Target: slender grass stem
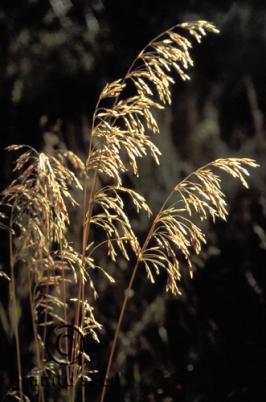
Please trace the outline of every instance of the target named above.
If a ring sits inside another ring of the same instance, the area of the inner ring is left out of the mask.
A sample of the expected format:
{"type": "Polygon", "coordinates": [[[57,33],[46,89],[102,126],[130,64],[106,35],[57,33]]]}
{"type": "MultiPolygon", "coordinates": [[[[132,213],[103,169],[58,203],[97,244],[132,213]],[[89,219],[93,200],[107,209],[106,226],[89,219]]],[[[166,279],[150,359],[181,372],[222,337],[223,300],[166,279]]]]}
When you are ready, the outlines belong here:
{"type": "Polygon", "coordinates": [[[156,216],[147,236],[142,248],[139,254],[135,265],[132,272],[125,294],[121,309],[119,315],[118,321],[116,327],[114,338],[112,344],[105,375],[100,400],[100,402],[104,402],[105,397],[107,388],[107,384],[110,378],[110,374],[114,356],[116,350],[120,332],[122,324],[125,314],[129,299],[131,290],[134,284],[138,268],[141,261],[142,254],[143,254],[149,242],[156,224],[156,216]]]}
{"type": "MultiPolygon", "coordinates": [[[[35,317],[34,310],[34,303],[32,289],[32,277],[31,272],[29,266],[27,270],[28,272],[28,278],[29,294],[29,298],[31,313],[32,324],[34,340],[35,350],[36,354],[37,366],[40,375],[42,375],[42,367],[41,356],[38,339],[38,332],[37,330],[35,317]]],[[[39,399],[43,402],[44,402],[45,398],[44,397],[44,391],[42,386],[40,383],[40,388],[39,399]]]]}
{"type": "Polygon", "coordinates": [[[16,286],[15,281],[14,264],[13,241],[12,229],[13,225],[13,216],[15,203],[12,208],[11,213],[9,225],[9,257],[10,263],[11,285],[11,298],[13,307],[14,315],[14,327],[16,347],[17,364],[19,392],[21,401],[24,399],[23,386],[22,368],[21,361],[21,355],[19,335],[18,322],[18,314],[16,294],[16,286]]]}

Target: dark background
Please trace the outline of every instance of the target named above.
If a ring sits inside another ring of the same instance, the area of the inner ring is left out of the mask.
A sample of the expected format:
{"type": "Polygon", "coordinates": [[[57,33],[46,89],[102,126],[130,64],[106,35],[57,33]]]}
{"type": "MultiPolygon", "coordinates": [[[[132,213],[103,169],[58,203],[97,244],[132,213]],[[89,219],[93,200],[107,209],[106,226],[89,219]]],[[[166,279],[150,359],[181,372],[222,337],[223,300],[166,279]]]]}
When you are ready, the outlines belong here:
{"type": "MultiPolygon", "coordinates": [[[[201,256],[194,261],[197,270],[193,281],[183,279],[183,295],[177,299],[164,293],[164,278],[152,287],[146,280],[145,274],[140,272],[124,324],[120,345],[113,371],[114,379],[121,384],[109,386],[109,399],[118,401],[207,402],[231,401],[252,402],[266,400],[266,303],[265,299],[266,211],[265,168],[266,131],[265,124],[266,94],[266,8],[265,2],[247,1],[150,1],[26,0],[16,1],[2,0],[0,6],[0,116],[1,188],[5,187],[11,179],[12,157],[3,150],[8,144],[23,143],[46,150],[54,144],[66,146],[81,156],[86,157],[91,117],[100,91],[106,83],[123,76],[134,57],[155,35],[178,22],[202,19],[213,21],[222,32],[219,36],[209,34],[201,46],[195,45],[193,52],[195,67],[191,73],[192,81],[184,84],[178,81],[173,89],[173,105],[158,116],[161,132],[157,142],[163,153],[160,169],[155,167],[150,160],[143,162],[141,179],[127,178],[149,201],[154,211],[158,209],[166,193],[181,176],[217,157],[238,156],[255,158],[262,166],[252,173],[249,191],[243,189],[232,179],[224,180],[224,188],[228,197],[230,216],[227,223],[219,222],[206,228],[209,242],[201,256]]],[[[92,357],[91,367],[103,373],[120,306],[131,268],[121,261],[120,267],[109,266],[118,283],[112,287],[99,278],[100,298],[96,307],[96,315],[104,325],[100,345],[89,344],[89,352],[92,357]]],[[[6,336],[4,329],[7,318],[6,283],[1,283],[1,337],[0,376],[3,396],[16,376],[14,338],[6,336]]],[[[32,364],[28,345],[31,339],[26,320],[22,324],[24,352],[29,370],[32,364]]],[[[136,228],[142,237],[147,228],[144,220],[133,217],[136,228]]],[[[91,401],[96,400],[98,387],[90,385],[91,401]]],[[[3,264],[5,264],[5,238],[3,240],[3,264]]]]}

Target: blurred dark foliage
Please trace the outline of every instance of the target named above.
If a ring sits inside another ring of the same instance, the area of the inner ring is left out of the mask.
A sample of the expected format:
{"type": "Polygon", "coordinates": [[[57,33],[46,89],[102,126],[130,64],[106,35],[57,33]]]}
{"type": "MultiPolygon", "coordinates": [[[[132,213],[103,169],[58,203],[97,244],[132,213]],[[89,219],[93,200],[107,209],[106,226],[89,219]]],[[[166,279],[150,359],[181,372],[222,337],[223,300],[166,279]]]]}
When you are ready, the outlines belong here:
{"type": "MultiPolygon", "coordinates": [[[[184,20],[205,19],[215,22],[222,32],[219,37],[210,36],[193,51],[195,63],[191,83],[185,84],[178,82],[174,88],[174,102],[172,108],[160,115],[161,133],[158,141],[165,157],[159,170],[147,162],[143,163],[143,174],[140,181],[127,177],[147,197],[155,211],[171,186],[188,172],[216,157],[243,156],[256,158],[261,165],[260,169],[252,172],[249,191],[241,190],[232,180],[224,183],[230,204],[230,222],[207,227],[209,243],[201,257],[195,260],[196,273],[193,281],[183,278],[183,294],[178,300],[163,293],[164,277],[154,287],[147,283],[144,272],[139,273],[124,325],[107,400],[124,401],[186,401],[190,402],[227,401],[263,401],[266,396],[266,282],[265,267],[266,245],[265,137],[266,89],[265,82],[266,60],[266,6],[264,2],[252,1],[152,1],[26,0],[16,1],[2,0],[0,7],[0,101],[2,180],[2,189],[11,180],[12,158],[3,148],[11,143],[25,143],[40,149],[63,145],[85,157],[88,142],[90,121],[99,92],[105,83],[123,76],[133,58],[151,38],[168,27],[184,20]]],[[[120,267],[108,267],[116,278],[116,285],[110,286],[102,278],[98,279],[100,297],[95,310],[104,327],[101,336],[101,344],[87,343],[92,359],[92,368],[99,370],[98,380],[103,375],[119,309],[129,276],[131,267],[121,261],[120,267]]],[[[16,379],[14,338],[5,336],[5,312],[8,308],[6,283],[1,283],[1,356],[0,379],[2,396],[16,379]]],[[[27,362],[26,367],[31,369],[31,352],[27,349],[31,338],[30,323],[22,321],[23,353],[27,362]]],[[[96,401],[100,386],[96,382],[88,387],[88,400],[96,401]]],[[[141,237],[146,232],[145,220],[133,217],[136,227],[141,237]]]]}

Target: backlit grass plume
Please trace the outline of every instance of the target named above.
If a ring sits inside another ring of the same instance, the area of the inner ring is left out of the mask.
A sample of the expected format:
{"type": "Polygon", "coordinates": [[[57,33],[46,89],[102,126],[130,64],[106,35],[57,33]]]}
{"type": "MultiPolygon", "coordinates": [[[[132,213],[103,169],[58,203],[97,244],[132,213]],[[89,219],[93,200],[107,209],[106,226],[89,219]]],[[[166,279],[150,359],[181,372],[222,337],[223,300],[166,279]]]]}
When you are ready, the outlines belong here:
{"type": "MultiPolygon", "coordinates": [[[[9,238],[10,270],[3,274],[11,281],[10,293],[15,317],[14,332],[16,341],[18,374],[18,390],[12,393],[22,401],[27,398],[24,394],[22,378],[26,374],[40,378],[51,369],[51,362],[45,350],[47,334],[51,325],[72,325],[84,336],[90,335],[98,342],[98,332],[101,328],[93,313],[93,304],[98,294],[92,275],[98,269],[111,281],[115,282],[105,267],[99,263],[97,250],[104,249],[109,260],[116,261],[119,253],[129,262],[132,258],[135,263],[122,306],[106,371],[105,380],[109,379],[115,351],[130,292],[140,265],[145,268],[149,280],[154,283],[158,274],[164,269],[167,274],[166,290],[176,295],[180,293],[180,282],[183,265],[193,277],[192,255],[200,253],[206,238],[198,222],[211,218],[214,222],[217,218],[226,219],[228,212],[218,173],[222,170],[238,180],[246,187],[247,168],[257,166],[254,160],[247,158],[230,158],[213,161],[198,169],[176,185],[154,217],[148,204],[141,194],[125,186],[123,179],[125,174],[139,175],[138,160],[150,154],[158,165],[161,152],[152,141],[152,135],[160,132],[154,111],[162,109],[171,104],[171,87],[176,76],[184,80],[189,80],[188,69],[194,64],[190,52],[193,40],[199,41],[209,32],[218,33],[214,25],[204,20],[176,25],[156,37],[141,51],[131,65],[125,77],[105,86],[100,95],[93,115],[88,153],[83,160],[72,152],[55,152],[50,155],[37,152],[30,147],[15,145],[8,150],[20,151],[25,147],[25,152],[18,158],[14,169],[18,176],[2,194],[1,204],[11,212],[0,225],[7,230],[9,238]],[[17,298],[17,280],[19,268],[28,273],[27,292],[30,306],[36,362],[30,373],[24,373],[20,344],[17,298]],[[144,243],[140,244],[125,209],[125,200],[129,200],[138,212],[144,210],[152,221],[144,243]],[[71,218],[70,209],[81,208],[84,221],[80,223],[81,241],[71,241],[71,218]],[[83,206],[77,203],[75,195],[77,191],[83,192],[83,206]]],[[[71,365],[63,371],[72,383],[67,394],[59,397],[71,402],[78,398],[77,388],[82,380],[89,380],[89,353],[81,347],[80,339],[75,335],[70,343],[66,331],[64,349],[71,365]]],[[[38,387],[38,399],[42,402],[46,401],[45,388],[38,387]]],[[[82,401],[89,400],[84,385],[81,389],[82,401]]],[[[104,401],[106,389],[104,385],[100,401],[104,401]]],[[[58,370],[62,373],[61,365],[67,362],[61,361],[58,370]]]]}
{"type": "Polygon", "coordinates": [[[205,220],[211,217],[214,223],[216,218],[226,219],[228,212],[226,207],[225,196],[221,189],[221,180],[218,175],[213,172],[214,168],[223,170],[232,176],[239,179],[246,188],[248,186],[244,176],[249,174],[246,167],[254,167],[258,166],[253,159],[247,159],[229,158],[227,159],[219,159],[209,163],[191,174],[175,186],[153,221],[152,227],[140,254],[139,260],[144,263],[147,273],[149,279],[153,282],[155,281],[154,275],[159,274],[160,269],[166,269],[168,278],[166,289],[174,294],[180,294],[178,283],[181,277],[180,266],[180,258],[188,268],[191,278],[193,275],[191,257],[194,254],[199,254],[202,248],[202,244],[206,242],[206,238],[200,227],[193,222],[196,215],[201,221],[205,220]],[[155,245],[149,246],[152,241],[155,245]],[[181,258],[176,257],[178,252],[181,258]]]}
{"type": "MultiPolygon", "coordinates": [[[[138,254],[139,246],[128,221],[121,211],[115,211],[123,205],[120,193],[128,193],[138,210],[142,208],[150,213],[149,207],[142,196],[132,190],[122,186],[122,174],[131,170],[134,174],[138,176],[138,168],[137,159],[150,154],[158,165],[160,152],[149,136],[160,132],[155,118],[152,112],[157,109],[162,109],[167,105],[171,104],[171,94],[170,85],[174,83],[173,74],[176,73],[183,80],[189,79],[187,70],[193,63],[190,52],[193,42],[177,31],[185,32],[200,42],[202,37],[208,32],[218,32],[214,25],[205,21],[199,21],[194,23],[186,23],[174,26],[156,37],[141,51],[131,65],[125,77],[105,86],[99,97],[93,117],[89,151],[86,166],[91,187],[89,195],[85,226],[84,247],[87,247],[88,235],[91,223],[95,223],[105,227],[108,240],[112,237],[118,240],[117,245],[123,249],[123,243],[130,243],[134,252],[138,254]],[[114,183],[96,191],[99,176],[109,177],[114,183]],[[102,213],[97,218],[92,218],[92,210],[96,204],[102,208],[102,213]],[[113,224],[117,225],[118,216],[120,231],[114,229],[113,224]],[[127,88],[133,93],[130,97],[125,95],[127,88]]],[[[110,254],[115,257],[114,247],[115,242],[109,240],[108,244],[110,254]]]]}
{"type": "MultiPolygon", "coordinates": [[[[17,151],[26,148],[25,152],[17,159],[14,172],[22,172],[3,192],[1,204],[11,208],[9,222],[6,226],[9,232],[10,256],[10,267],[12,290],[13,314],[16,315],[15,276],[14,273],[15,269],[23,269],[27,271],[26,287],[31,309],[31,315],[37,367],[33,369],[31,373],[26,373],[28,377],[39,378],[49,375],[50,371],[50,363],[45,348],[46,337],[50,327],[60,323],[64,325],[71,323],[68,313],[71,302],[76,302],[70,299],[68,290],[70,283],[77,283],[77,277],[81,276],[89,280],[91,286],[90,269],[95,268],[92,258],[87,257],[83,259],[80,253],[76,251],[68,240],[69,218],[68,205],[74,207],[78,205],[70,192],[75,188],[82,190],[78,176],[66,166],[70,163],[76,170],[82,171],[84,166],[78,157],[69,152],[58,153],[56,157],[42,153],[38,153],[30,147],[19,145],[13,145],[7,149],[17,151]]],[[[97,339],[95,329],[100,327],[93,315],[93,309],[84,297],[84,325],[85,331],[90,332],[97,339]]],[[[18,348],[19,342],[17,330],[18,323],[16,318],[13,327],[16,338],[18,348]]],[[[20,366],[20,397],[23,401],[22,378],[22,369],[20,366]]],[[[43,389],[40,389],[40,399],[44,400],[43,389]]]]}
{"type": "Polygon", "coordinates": [[[171,105],[171,85],[175,82],[173,78],[174,72],[183,80],[189,80],[187,70],[193,63],[190,53],[192,45],[191,41],[176,31],[187,32],[199,42],[206,32],[218,32],[214,25],[205,21],[200,21],[193,23],[186,23],[174,26],[156,37],[141,51],[131,65],[125,77],[105,86],[99,98],[93,118],[90,152],[87,161],[87,171],[96,170],[114,179],[119,186],[121,182],[121,173],[128,171],[129,167],[138,175],[137,159],[142,157],[149,153],[158,164],[160,152],[151,140],[149,134],[159,132],[159,128],[152,111],[158,109],[162,109],[167,105],[171,105]],[[132,96],[125,96],[125,90],[131,86],[132,96]],[[121,159],[121,149],[126,154],[127,160],[121,159]],[[105,104],[107,98],[111,99],[109,106],[105,104]]]}

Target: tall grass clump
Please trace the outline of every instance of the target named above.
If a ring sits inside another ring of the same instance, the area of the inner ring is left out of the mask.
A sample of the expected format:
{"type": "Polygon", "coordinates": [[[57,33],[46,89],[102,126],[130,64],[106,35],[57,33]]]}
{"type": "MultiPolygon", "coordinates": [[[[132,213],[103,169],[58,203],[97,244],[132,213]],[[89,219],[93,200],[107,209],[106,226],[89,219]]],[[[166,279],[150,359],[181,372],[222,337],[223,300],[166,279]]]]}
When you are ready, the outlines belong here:
{"type": "MultiPolygon", "coordinates": [[[[181,273],[185,266],[193,277],[192,255],[200,253],[206,237],[198,222],[211,218],[214,223],[217,218],[226,220],[228,212],[219,174],[222,171],[237,179],[247,188],[248,168],[258,166],[253,159],[245,158],[225,158],[209,162],[175,185],[168,197],[163,201],[160,209],[154,216],[143,195],[124,185],[124,176],[131,173],[139,177],[138,160],[150,154],[157,165],[161,154],[151,137],[160,132],[154,112],[171,104],[171,86],[174,82],[173,74],[185,81],[189,79],[188,70],[193,64],[190,52],[194,38],[198,43],[207,32],[219,33],[214,25],[204,20],[176,25],[157,36],[138,55],[123,78],[106,85],[100,94],[93,116],[87,158],[83,160],[70,151],[56,151],[50,154],[40,153],[27,145],[11,145],[8,150],[22,152],[18,158],[14,170],[16,178],[2,193],[1,204],[3,208],[1,227],[7,230],[9,241],[9,269],[2,273],[10,282],[9,292],[12,309],[12,328],[16,345],[18,381],[17,390],[12,390],[8,393],[21,401],[31,400],[31,395],[26,396],[23,383],[25,377],[32,377],[41,385],[41,377],[60,373],[68,382],[67,393],[60,395],[68,401],[89,400],[82,383],[91,380],[90,359],[88,351],[81,346],[81,336],[90,336],[99,343],[98,333],[102,326],[94,315],[94,303],[98,296],[97,289],[94,283],[94,271],[100,271],[112,282],[115,282],[105,266],[100,266],[96,251],[101,247],[106,250],[110,260],[116,262],[119,254],[134,266],[122,305],[108,361],[100,402],[104,401],[120,331],[130,294],[139,267],[143,267],[150,282],[154,283],[158,275],[163,271],[167,273],[166,291],[179,296],[181,273]],[[27,278],[25,291],[30,309],[34,346],[35,364],[29,372],[24,372],[23,356],[21,352],[20,320],[18,312],[17,283],[20,272],[24,272],[27,278]],[[125,210],[125,194],[137,211],[145,210],[150,220],[150,227],[147,231],[146,240],[141,244],[132,227],[125,210]],[[46,347],[51,330],[59,326],[64,327],[62,348],[65,352],[60,360],[54,363],[46,347]],[[81,240],[76,245],[71,236],[71,210],[81,208],[84,219],[80,224],[81,240]],[[105,238],[97,243],[95,233],[100,233],[105,238]],[[83,194],[83,202],[78,204],[79,192],[83,194]],[[70,335],[69,326],[77,329],[70,335]]],[[[49,400],[44,386],[37,387],[38,401],[49,400]]]]}

